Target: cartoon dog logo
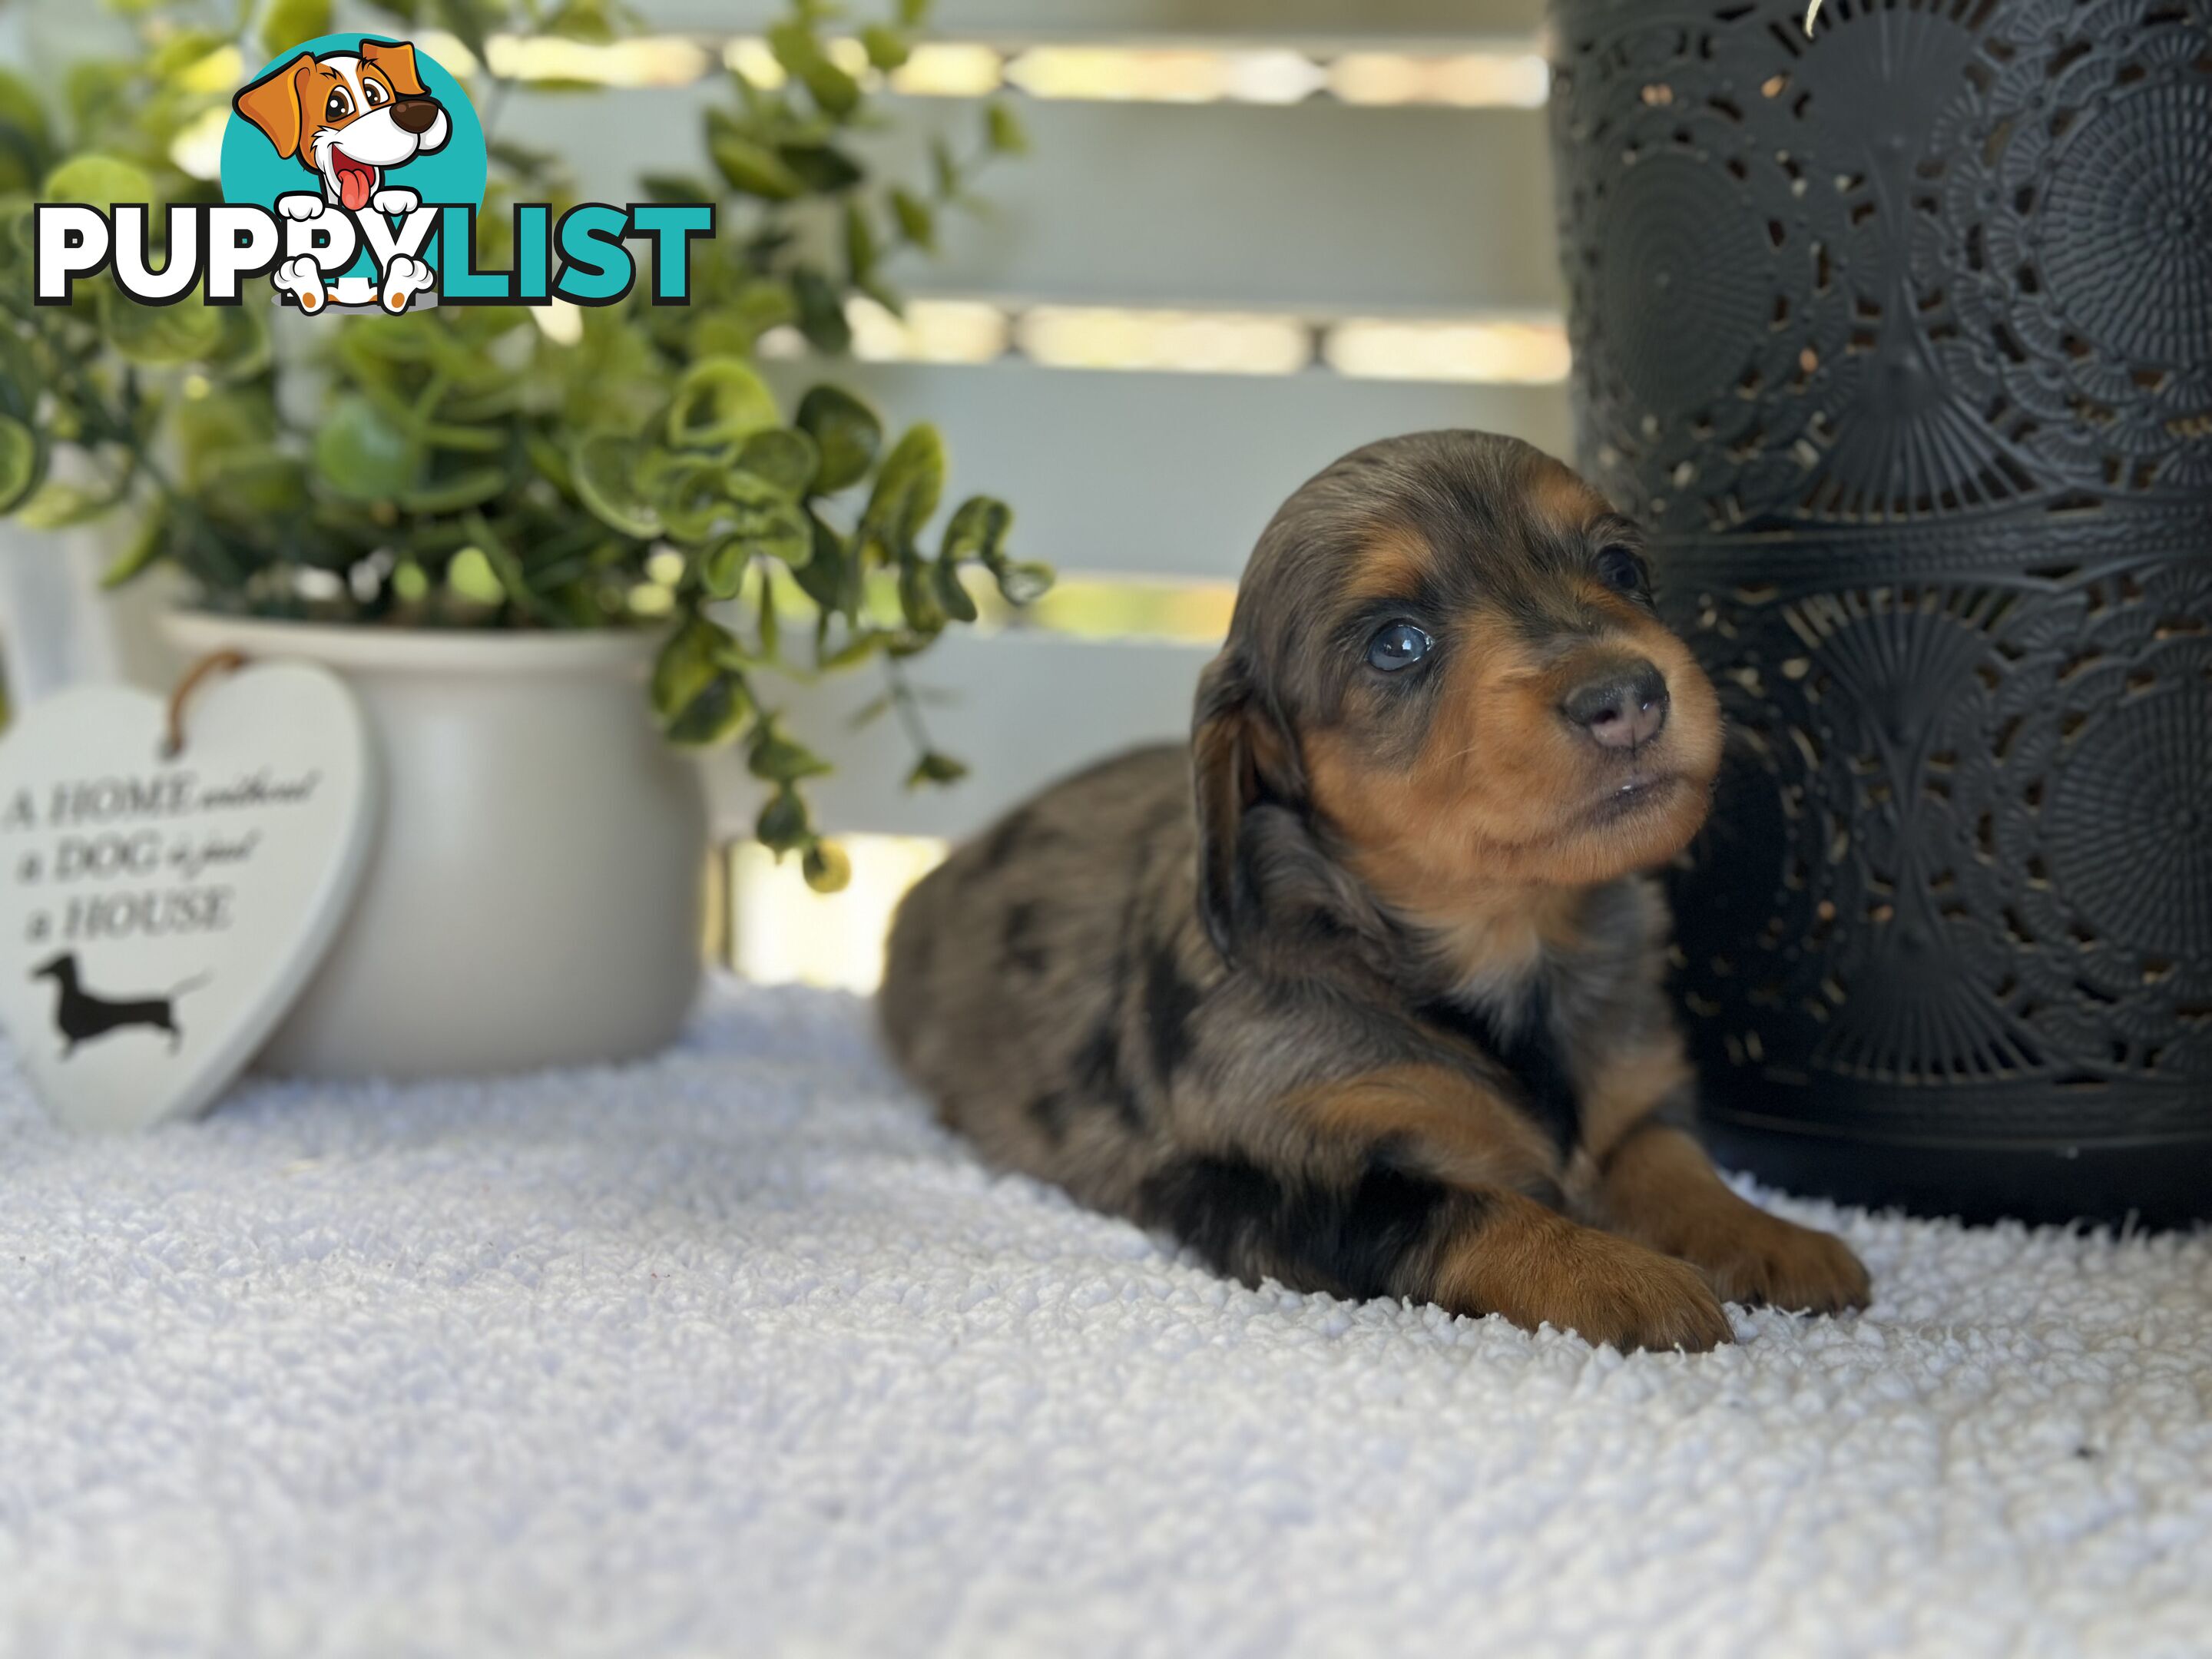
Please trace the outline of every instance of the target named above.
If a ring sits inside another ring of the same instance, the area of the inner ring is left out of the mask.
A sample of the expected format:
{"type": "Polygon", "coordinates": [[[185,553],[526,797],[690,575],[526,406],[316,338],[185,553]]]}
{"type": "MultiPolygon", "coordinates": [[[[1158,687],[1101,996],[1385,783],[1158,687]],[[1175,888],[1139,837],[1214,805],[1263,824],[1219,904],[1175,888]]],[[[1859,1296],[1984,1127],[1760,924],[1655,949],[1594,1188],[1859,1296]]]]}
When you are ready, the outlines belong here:
{"type": "MultiPolygon", "coordinates": [[[[276,209],[288,219],[312,220],[330,206],[403,216],[420,205],[418,191],[386,182],[388,175],[419,156],[442,149],[453,130],[447,112],[422,85],[412,45],[362,39],[356,52],[302,52],[241,89],[234,100],[234,110],[266,136],[281,159],[295,159],[320,181],[320,192],[292,192],[277,197],[276,209]]],[[[411,295],[432,284],[432,271],[422,261],[403,256],[390,260],[376,297],[388,312],[404,312],[411,295]]],[[[304,312],[319,311],[327,300],[322,273],[313,258],[303,255],[279,264],[272,278],[279,288],[294,295],[304,312]]]]}

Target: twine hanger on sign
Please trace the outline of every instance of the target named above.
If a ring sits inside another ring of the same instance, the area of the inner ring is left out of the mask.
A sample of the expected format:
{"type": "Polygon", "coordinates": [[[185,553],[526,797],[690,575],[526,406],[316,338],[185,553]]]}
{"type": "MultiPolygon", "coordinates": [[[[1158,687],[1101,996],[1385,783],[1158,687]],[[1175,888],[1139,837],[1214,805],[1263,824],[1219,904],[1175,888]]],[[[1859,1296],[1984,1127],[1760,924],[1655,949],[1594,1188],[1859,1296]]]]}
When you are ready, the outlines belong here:
{"type": "Polygon", "coordinates": [[[163,761],[174,760],[184,750],[183,719],[187,702],[196,690],[214,674],[234,672],[250,660],[245,653],[234,649],[222,649],[206,654],[194,662],[177,682],[167,703],[164,738],[159,754],[163,761]]]}
{"type": "Polygon", "coordinates": [[[1813,35],[1815,23],[1823,0],[1810,0],[1804,21],[1804,29],[1808,37],[1813,35]]]}

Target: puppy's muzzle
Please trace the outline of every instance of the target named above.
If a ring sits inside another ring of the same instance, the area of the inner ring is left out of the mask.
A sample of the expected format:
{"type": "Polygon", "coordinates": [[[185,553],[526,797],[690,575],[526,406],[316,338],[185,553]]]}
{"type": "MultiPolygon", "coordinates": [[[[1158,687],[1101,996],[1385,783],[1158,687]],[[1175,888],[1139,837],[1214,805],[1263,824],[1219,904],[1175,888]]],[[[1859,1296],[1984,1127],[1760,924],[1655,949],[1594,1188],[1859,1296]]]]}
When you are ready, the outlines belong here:
{"type": "Polygon", "coordinates": [[[391,107],[392,120],[403,131],[418,136],[428,131],[434,124],[441,112],[441,106],[434,99],[425,97],[396,99],[391,107]]]}
{"type": "Polygon", "coordinates": [[[1632,750],[1652,739],[1664,727],[1671,702],[1665,678],[1656,665],[1644,659],[1610,662],[1565,696],[1559,708],[1565,720],[1583,731],[1599,746],[1610,750],[1632,750]]]}

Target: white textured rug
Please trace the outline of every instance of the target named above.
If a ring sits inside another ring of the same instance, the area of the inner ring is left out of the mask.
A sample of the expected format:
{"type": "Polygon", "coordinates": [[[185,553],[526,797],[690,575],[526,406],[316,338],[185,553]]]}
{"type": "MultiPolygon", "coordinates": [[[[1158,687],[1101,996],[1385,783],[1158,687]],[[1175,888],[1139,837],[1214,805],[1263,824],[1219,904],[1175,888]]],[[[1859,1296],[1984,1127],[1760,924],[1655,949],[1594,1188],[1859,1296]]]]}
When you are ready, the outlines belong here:
{"type": "Polygon", "coordinates": [[[204,1122],[112,1142],[62,1139],[0,1066],[0,1647],[16,1655],[1169,1654],[2203,1654],[2212,1649],[2212,1237],[2125,1241],[1843,1217],[1877,1280],[1876,1306],[1854,1322],[1738,1314],[1739,1346],[1705,1357],[1635,1357],[1417,1309],[1243,1291],[1028,1182],[988,1177],[887,1074],[850,1000],[722,988],[683,1048],[649,1066],[477,1085],[343,1091],[252,1086],[204,1122]]]}

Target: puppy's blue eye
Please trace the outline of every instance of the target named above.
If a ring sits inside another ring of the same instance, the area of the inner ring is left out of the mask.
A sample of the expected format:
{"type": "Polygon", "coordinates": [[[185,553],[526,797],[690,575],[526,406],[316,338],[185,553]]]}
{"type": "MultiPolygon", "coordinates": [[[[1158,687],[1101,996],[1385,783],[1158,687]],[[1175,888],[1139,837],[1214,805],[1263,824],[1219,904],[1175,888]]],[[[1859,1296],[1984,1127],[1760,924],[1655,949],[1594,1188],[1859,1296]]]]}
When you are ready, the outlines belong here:
{"type": "Polygon", "coordinates": [[[1601,580],[1615,591],[1626,593],[1636,593],[1644,590],[1647,580],[1643,560],[1628,549],[1616,546],[1605,549],[1598,556],[1596,568],[1601,580]]]}
{"type": "Polygon", "coordinates": [[[1397,622],[1385,625],[1372,637],[1368,647],[1367,659],[1371,665],[1384,672],[1395,672],[1419,663],[1427,656],[1432,646],[1431,637],[1409,623],[1397,622]]]}

